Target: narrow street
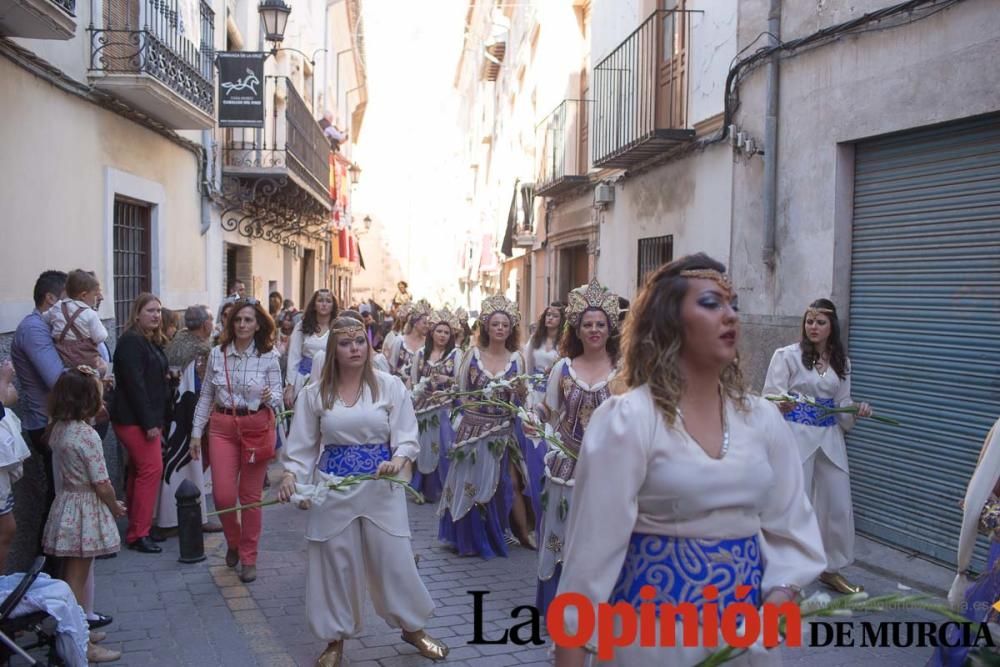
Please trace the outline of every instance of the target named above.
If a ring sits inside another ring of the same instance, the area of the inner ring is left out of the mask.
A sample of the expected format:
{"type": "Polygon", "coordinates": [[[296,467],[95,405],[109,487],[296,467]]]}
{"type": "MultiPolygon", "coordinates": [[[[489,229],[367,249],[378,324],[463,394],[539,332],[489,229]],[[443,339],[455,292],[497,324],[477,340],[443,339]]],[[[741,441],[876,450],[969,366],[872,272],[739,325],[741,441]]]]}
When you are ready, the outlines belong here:
{"type": "MultiPolygon", "coordinates": [[[[243,584],[223,562],[225,547],[220,533],[207,536],[207,561],[189,566],[176,562],[177,538],[167,541],[162,555],[145,555],[124,549],[116,559],[98,561],[98,609],[115,617],[108,646],[123,650],[122,665],[269,667],[311,667],[325,646],[310,634],[303,612],[305,559],[303,534],[307,513],[288,505],[266,508],[257,582],[243,584]]],[[[484,605],[484,636],[493,640],[512,624],[509,612],[519,605],[534,605],[536,554],[514,547],[509,558],[486,561],[455,556],[437,541],[435,505],[408,505],[420,573],[438,606],[427,630],[448,643],[451,649],[447,664],[492,667],[551,664],[547,647],[507,645],[467,645],[474,635],[472,590],[490,590],[484,605]]],[[[364,635],[347,643],[344,663],[355,667],[431,665],[378,618],[367,601],[364,635]]],[[[912,667],[924,663],[931,650],[924,648],[823,648],[785,651],[784,664],[805,667],[827,667],[877,664],[883,667],[912,667]]],[[[895,579],[856,565],[849,574],[873,594],[899,592],[898,583],[916,578],[934,585],[947,585],[949,572],[863,539],[858,557],[900,569],[895,579]]],[[[902,610],[892,615],[879,615],[878,620],[930,620],[927,613],[902,610]]]]}

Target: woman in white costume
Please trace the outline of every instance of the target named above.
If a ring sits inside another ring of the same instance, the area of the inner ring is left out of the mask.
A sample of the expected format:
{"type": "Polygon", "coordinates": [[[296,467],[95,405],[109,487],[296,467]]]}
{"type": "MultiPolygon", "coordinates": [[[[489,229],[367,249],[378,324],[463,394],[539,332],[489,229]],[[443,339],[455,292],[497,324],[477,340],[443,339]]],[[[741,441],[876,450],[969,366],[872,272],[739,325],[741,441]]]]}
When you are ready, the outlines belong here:
{"type": "MultiPolygon", "coordinates": [[[[653,272],[633,306],[622,337],[622,381],[625,393],[611,397],[594,412],[584,437],[576,470],[573,503],[569,510],[563,568],[558,594],[579,593],[593,604],[624,602],[638,609],[642,586],[654,587],[653,604],[704,604],[705,585],[718,586],[718,612],[737,600],[754,604],[788,602],[825,567],[817,521],[802,488],[802,474],[791,432],[774,405],[746,393],[737,358],[739,323],[733,290],[721,264],[702,254],[682,258],[653,272]],[[740,587],[749,586],[750,594],[740,597],[740,587]]],[[[698,663],[718,648],[665,646],[641,647],[637,642],[614,652],[615,665],[689,666],[698,663]]],[[[584,664],[585,648],[557,647],[556,667],[584,664]]],[[[773,652],[753,650],[730,665],[768,664],[780,660],[773,652]]],[[[562,618],[567,633],[577,634],[577,607],[568,605],[562,618]]]]}
{"type": "Polygon", "coordinates": [[[409,309],[408,319],[403,330],[403,335],[397,335],[387,345],[383,344],[383,350],[392,373],[409,383],[411,372],[411,364],[418,350],[424,346],[430,326],[430,320],[433,310],[427,300],[421,299],[409,309]]]}
{"type": "MultiPolygon", "coordinates": [[[[987,434],[980,453],[979,460],[968,485],[962,506],[963,516],[956,560],[957,574],[948,595],[948,602],[972,624],[1000,624],[1000,611],[993,606],[1000,597],[1000,536],[991,524],[990,544],[985,569],[976,580],[969,579],[969,569],[979,533],[983,531],[981,518],[988,503],[991,511],[987,513],[993,523],[997,520],[995,509],[1000,491],[1000,419],[998,419],[987,434]]],[[[928,662],[926,667],[964,667],[971,648],[962,642],[962,628],[956,624],[948,632],[947,641],[940,643],[928,662]]]]}
{"type": "MultiPolygon", "coordinates": [[[[863,587],[848,581],[839,571],[853,562],[855,536],[847,453],[844,435],[855,423],[855,415],[842,413],[822,417],[818,408],[799,403],[783,402],[778,405],[796,438],[803,467],[804,487],[817,514],[828,567],[819,580],[836,591],[847,594],[861,592],[863,587]]],[[[850,364],[841,341],[839,322],[834,304],[825,298],[811,303],[803,318],[801,342],[776,350],[769,365],[764,388],[764,395],[798,394],[827,407],[842,407],[854,405],[851,395],[850,364]]],[[[870,416],[873,412],[867,403],[859,403],[858,417],[870,416]]]]}
{"type": "MultiPolygon", "coordinates": [[[[306,616],[312,632],[329,644],[317,662],[317,667],[333,667],[341,663],[344,640],[361,633],[364,594],[367,587],[377,612],[390,626],[402,629],[402,639],[415,646],[424,657],[443,660],[449,649],[422,631],[435,606],[418,573],[412,551],[404,489],[387,481],[371,480],[360,483],[346,491],[334,491],[323,505],[312,510],[307,525],[306,616]]],[[[409,395],[400,380],[371,367],[371,350],[362,323],[345,316],[334,320],[326,356],[332,361],[324,366],[321,382],[305,386],[297,401],[289,440],[281,455],[284,471],[278,498],[287,502],[296,491],[296,483],[322,483],[327,476],[343,477],[354,474],[399,475],[417,456],[417,424],[409,395]]]]}
{"type": "MultiPolygon", "coordinates": [[[[543,405],[537,406],[541,417],[553,425],[565,446],[578,455],[583,437],[594,410],[611,396],[610,382],[615,375],[618,352],[619,297],[602,287],[595,279],[589,284],[570,291],[566,313],[567,325],[559,349],[563,356],[551,367],[543,405]]],[[[539,532],[539,564],[536,606],[544,617],[557,589],[562,566],[565,523],[572,500],[576,460],[553,448],[545,457],[545,477],[542,495],[542,517],[539,532]]]]}
{"type": "Polygon", "coordinates": [[[412,484],[428,502],[437,502],[440,498],[443,482],[447,473],[446,457],[452,436],[450,425],[450,400],[434,394],[449,389],[454,383],[462,353],[454,345],[455,329],[460,327],[458,320],[447,309],[436,312],[430,319],[430,328],[424,347],[419,349],[411,366],[411,385],[413,389],[413,400],[420,431],[420,452],[417,458],[412,484]]]}
{"type": "Polygon", "coordinates": [[[528,372],[533,375],[541,375],[545,378],[537,382],[532,388],[538,393],[537,400],[541,401],[546,390],[547,374],[559,357],[559,345],[566,318],[562,304],[555,302],[546,308],[540,316],[534,332],[522,350],[528,372]]]}
{"type": "Polygon", "coordinates": [[[328,289],[321,289],[314,293],[305,310],[302,320],[294,326],[288,347],[286,387],[284,393],[285,404],[290,406],[294,404],[301,389],[309,381],[313,365],[313,359],[316,353],[326,349],[330,324],[337,314],[337,304],[334,295],[328,289]]]}

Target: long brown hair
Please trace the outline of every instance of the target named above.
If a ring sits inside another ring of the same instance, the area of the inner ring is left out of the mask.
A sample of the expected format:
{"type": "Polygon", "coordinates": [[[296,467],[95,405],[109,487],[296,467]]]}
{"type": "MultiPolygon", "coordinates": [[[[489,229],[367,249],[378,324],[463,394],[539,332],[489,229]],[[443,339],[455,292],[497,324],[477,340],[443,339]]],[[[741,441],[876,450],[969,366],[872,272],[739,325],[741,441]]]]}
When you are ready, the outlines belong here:
{"type": "Polygon", "coordinates": [[[557,330],[555,345],[558,347],[560,338],[566,324],[565,307],[561,302],[553,302],[543,310],[539,317],[535,330],[530,339],[530,346],[534,349],[540,349],[544,344],[548,335],[548,331],[545,322],[549,309],[556,309],[559,314],[559,322],[557,330]]]}
{"type": "Polygon", "coordinates": [[[148,340],[155,345],[163,347],[169,342],[163,329],[162,302],[158,296],[148,292],[138,294],[133,304],[124,331],[134,331],[148,340]],[[161,320],[159,325],[153,329],[146,331],[139,326],[138,319],[139,314],[151,301],[156,301],[161,307],[161,320]]]}
{"type": "Polygon", "coordinates": [[[259,329],[254,336],[254,342],[257,354],[260,355],[269,352],[273,349],[275,341],[275,325],[269,314],[256,299],[244,298],[235,301],[229,317],[227,318],[218,343],[223,349],[235,340],[235,315],[245,307],[253,308],[259,329]]]}
{"type": "MultiPolygon", "coordinates": [[[[621,376],[626,387],[632,389],[647,384],[655,403],[669,424],[673,424],[677,414],[677,408],[684,389],[684,382],[680,371],[679,360],[683,344],[684,325],[681,310],[683,300],[689,288],[689,280],[680,275],[685,270],[713,270],[724,274],[726,266],[702,253],[683,257],[663,266],[651,274],[632,307],[622,335],[623,370],[621,376]]],[[[726,395],[744,409],[748,406],[746,388],[738,357],[720,373],[720,382],[726,395]]]]}
{"type": "Polygon", "coordinates": [[[330,322],[337,318],[338,310],[338,303],[335,295],[328,288],[315,291],[307,305],[302,319],[301,326],[303,334],[307,336],[319,333],[319,325],[316,310],[316,301],[320,295],[329,295],[332,300],[333,304],[330,316],[330,322]]]}
{"type": "Polygon", "coordinates": [[[520,332],[519,325],[513,325],[513,322],[509,316],[501,312],[494,312],[487,320],[485,324],[480,323],[478,330],[478,346],[482,349],[486,349],[490,343],[489,329],[488,324],[489,320],[498,315],[506,316],[512,325],[508,336],[505,342],[505,347],[508,351],[513,352],[519,350],[520,332]]]}
{"type": "MultiPolygon", "coordinates": [[[[328,410],[332,408],[337,399],[340,379],[339,366],[337,359],[337,347],[338,341],[345,333],[334,333],[338,329],[357,329],[365,336],[364,325],[353,317],[340,316],[331,322],[331,330],[327,343],[323,369],[321,373],[319,385],[319,393],[324,409],[328,410]]],[[[377,381],[372,363],[373,350],[368,343],[368,351],[362,371],[362,385],[367,385],[370,391],[373,402],[377,401],[379,394],[377,381]]]]}
{"type": "MultiPolygon", "coordinates": [[[[842,340],[839,319],[834,303],[828,299],[822,298],[814,301],[809,305],[809,309],[820,309],[822,315],[826,317],[830,324],[830,333],[827,342],[830,353],[829,365],[841,380],[845,379],[849,371],[847,356],[842,340]]],[[[802,362],[806,369],[812,369],[820,358],[820,352],[806,335],[805,324],[808,313],[808,309],[802,318],[800,346],[802,362]]]]}

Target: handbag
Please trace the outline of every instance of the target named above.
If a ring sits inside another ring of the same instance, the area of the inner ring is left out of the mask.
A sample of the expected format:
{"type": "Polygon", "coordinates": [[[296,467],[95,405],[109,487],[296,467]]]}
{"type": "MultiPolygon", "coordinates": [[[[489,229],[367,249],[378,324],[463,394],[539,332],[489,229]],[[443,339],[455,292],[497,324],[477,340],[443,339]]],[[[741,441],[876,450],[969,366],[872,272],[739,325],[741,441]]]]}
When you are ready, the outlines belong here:
{"type": "Polygon", "coordinates": [[[241,425],[240,419],[236,414],[235,398],[231,387],[230,376],[228,368],[228,357],[223,350],[224,369],[227,387],[230,395],[233,399],[233,404],[231,416],[240,442],[241,451],[246,457],[246,464],[258,463],[258,458],[262,463],[274,458],[276,449],[276,431],[273,412],[268,410],[267,424],[262,428],[255,428],[249,429],[241,425]]]}

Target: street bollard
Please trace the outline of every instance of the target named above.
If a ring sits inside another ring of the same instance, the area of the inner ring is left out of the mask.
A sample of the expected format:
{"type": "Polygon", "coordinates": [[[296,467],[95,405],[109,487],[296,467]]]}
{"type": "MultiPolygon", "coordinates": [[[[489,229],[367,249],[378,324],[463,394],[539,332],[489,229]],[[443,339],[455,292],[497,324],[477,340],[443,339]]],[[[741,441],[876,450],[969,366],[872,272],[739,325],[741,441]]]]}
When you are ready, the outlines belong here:
{"type": "Polygon", "coordinates": [[[180,555],[179,562],[184,563],[196,563],[206,559],[202,528],[201,493],[195,484],[186,479],[179,486],[175,494],[177,506],[178,530],[178,538],[180,555]]]}

